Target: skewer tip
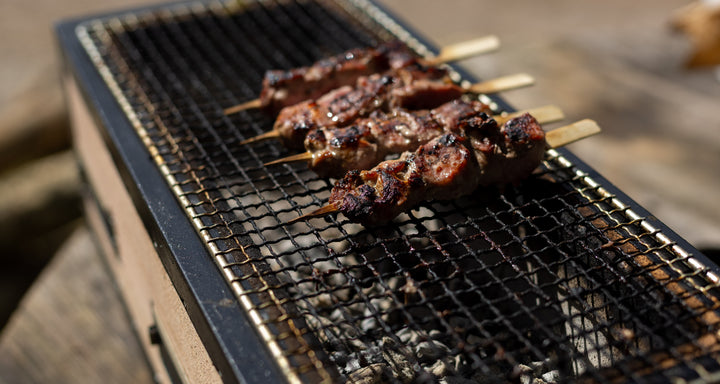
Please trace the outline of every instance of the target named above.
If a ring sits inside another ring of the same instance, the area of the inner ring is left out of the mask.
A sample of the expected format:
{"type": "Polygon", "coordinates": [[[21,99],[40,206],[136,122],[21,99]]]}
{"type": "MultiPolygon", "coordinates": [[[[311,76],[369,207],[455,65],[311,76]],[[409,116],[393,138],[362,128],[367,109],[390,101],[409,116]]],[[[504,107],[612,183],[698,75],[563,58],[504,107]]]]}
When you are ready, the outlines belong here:
{"type": "Polygon", "coordinates": [[[261,141],[278,138],[280,136],[279,132],[275,130],[272,130],[267,132],[251,138],[244,140],[239,143],[239,145],[243,145],[261,141]]]}
{"type": "Polygon", "coordinates": [[[555,148],[564,146],[596,134],[600,133],[601,129],[595,121],[590,119],[584,119],[569,125],[558,128],[547,132],[546,136],[546,140],[550,147],[555,148]]]}
{"type": "Polygon", "coordinates": [[[429,60],[430,63],[437,64],[460,60],[474,56],[491,52],[500,48],[500,39],[494,35],[489,35],[478,38],[447,46],[441,49],[437,56],[429,60]]]}
{"type": "Polygon", "coordinates": [[[339,212],[339,210],[334,204],[328,204],[316,210],[306,214],[300,216],[287,222],[287,224],[292,224],[301,221],[309,220],[309,219],[322,217],[339,212]]]}
{"type": "Polygon", "coordinates": [[[265,166],[295,162],[307,161],[312,159],[312,152],[304,152],[298,154],[287,156],[287,157],[271,161],[264,164],[265,166]]]}
{"type": "Polygon", "coordinates": [[[475,93],[486,94],[492,94],[526,87],[534,85],[535,81],[533,77],[526,73],[516,73],[518,74],[509,75],[478,83],[470,86],[468,90],[475,93]]]}
{"type": "Polygon", "coordinates": [[[224,109],[223,112],[226,116],[232,114],[245,110],[252,109],[256,109],[261,107],[261,99],[255,99],[224,109]]]}
{"type": "Polygon", "coordinates": [[[498,124],[501,125],[512,119],[520,116],[528,112],[531,115],[541,124],[547,124],[562,120],[565,118],[563,111],[558,107],[554,105],[547,105],[539,107],[523,110],[503,115],[499,115],[494,117],[498,124]]]}

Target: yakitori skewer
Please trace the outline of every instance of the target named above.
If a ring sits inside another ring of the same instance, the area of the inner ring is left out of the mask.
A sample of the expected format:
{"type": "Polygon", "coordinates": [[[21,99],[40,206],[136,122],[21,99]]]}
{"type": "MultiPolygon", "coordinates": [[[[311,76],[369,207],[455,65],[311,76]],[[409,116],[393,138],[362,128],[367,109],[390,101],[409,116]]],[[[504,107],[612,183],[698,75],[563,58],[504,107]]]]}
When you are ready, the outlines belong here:
{"type": "MultiPolygon", "coordinates": [[[[497,116],[494,120],[488,115],[492,112],[488,106],[477,101],[454,100],[432,110],[410,111],[396,111],[390,114],[378,114],[358,120],[350,126],[338,128],[319,128],[311,132],[305,139],[305,152],[266,163],[265,166],[303,161],[308,162],[308,167],[322,177],[340,177],[349,170],[370,169],[390,155],[414,150],[443,133],[455,132],[461,130],[469,119],[485,119],[495,124],[502,124],[508,120],[523,113],[516,112],[508,116],[497,116]]],[[[541,124],[553,122],[564,118],[561,110],[555,106],[547,106],[528,110],[541,124]]]]}
{"type": "Polygon", "coordinates": [[[400,107],[412,110],[434,108],[444,103],[458,98],[466,93],[475,93],[492,94],[532,85],[534,81],[530,75],[524,74],[511,75],[478,83],[465,87],[452,83],[442,70],[423,68],[421,69],[401,69],[388,74],[377,74],[361,78],[354,88],[347,86],[336,89],[315,100],[309,100],[284,108],[280,111],[271,131],[240,142],[241,145],[272,139],[279,139],[284,146],[293,149],[304,149],[303,141],[310,130],[320,127],[329,127],[346,126],[358,118],[365,117],[378,110],[388,112],[400,107]]]}
{"type": "Polygon", "coordinates": [[[515,183],[530,175],[541,162],[546,148],[557,148],[600,132],[600,128],[594,121],[587,119],[549,132],[545,134],[537,121],[527,113],[509,120],[493,133],[469,127],[463,136],[453,133],[445,134],[420,147],[414,152],[406,152],[400,159],[384,161],[369,171],[349,171],[333,188],[328,204],[314,211],[294,219],[290,223],[337,213],[342,213],[351,220],[365,225],[383,223],[427,200],[440,199],[444,200],[453,199],[470,193],[479,187],[515,183]]]}
{"type": "MultiPolygon", "coordinates": [[[[436,67],[410,66],[358,78],[354,86],[344,86],[333,90],[316,99],[310,99],[282,109],[279,113],[271,131],[275,133],[274,137],[280,140],[285,147],[301,150],[306,135],[311,129],[324,126],[345,126],[359,117],[364,117],[376,110],[388,110],[399,107],[412,109],[425,108],[432,108],[445,102],[460,97],[465,91],[453,83],[446,69],[436,67]]],[[[257,141],[256,137],[239,144],[257,141]]],[[[264,140],[271,135],[261,135],[264,140]]]]}
{"type": "Polygon", "coordinates": [[[490,52],[500,48],[499,38],[491,35],[445,47],[436,56],[428,58],[419,57],[400,41],[390,41],[373,48],[358,48],[321,60],[309,66],[286,70],[271,70],[266,72],[259,97],[225,109],[224,113],[228,115],[248,109],[261,108],[271,113],[275,113],[284,107],[309,99],[315,99],[332,90],[345,85],[352,85],[359,77],[418,64],[426,66],[434,66],[490,52]]]}

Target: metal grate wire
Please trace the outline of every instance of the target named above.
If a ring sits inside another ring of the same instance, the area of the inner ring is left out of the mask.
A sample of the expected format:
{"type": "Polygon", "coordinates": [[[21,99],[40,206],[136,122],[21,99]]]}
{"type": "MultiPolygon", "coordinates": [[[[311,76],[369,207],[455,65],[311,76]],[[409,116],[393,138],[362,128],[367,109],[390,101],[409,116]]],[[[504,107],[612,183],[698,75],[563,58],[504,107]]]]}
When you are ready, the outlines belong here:
{"type": "Polygon", "coordinates": [[[287,225],[287,221],[324,203],[333,184],[316,176],[302,165],[265,166],[261,164],[288,153],[274,142],[240,146],[238,142],[271,129],[272,119],[255,110],[224,117],[223,108],[256,97],[265,69],[301,66],[330,54],[400,36],[421,54],[429,50],[381,11],[365,1],[278,1],[189,3],[89,22],[77,32],[204,241],[223,276],[236,291],[239,303],[248,311],[290,382],[318,381],[487,383],[498,382],[654,382],[712,380],[720,371],[718,355],[718,277],[554,150],[549,151],[543,167],[522,185],[504,190],[486,189],[457,201],[428,203],[383,227],[364,228],[339,217],[287,225]]]}

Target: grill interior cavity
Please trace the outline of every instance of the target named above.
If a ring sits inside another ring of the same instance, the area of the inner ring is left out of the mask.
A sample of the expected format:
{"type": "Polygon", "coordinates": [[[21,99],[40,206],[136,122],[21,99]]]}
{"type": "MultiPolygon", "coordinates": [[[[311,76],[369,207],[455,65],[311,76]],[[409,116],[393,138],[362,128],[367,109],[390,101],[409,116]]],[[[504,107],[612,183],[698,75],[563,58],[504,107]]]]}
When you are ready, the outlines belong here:
{"type": "Polygon", "coordinates": [[[238,142],[272,129],[272,118],[253,110],[226,117],[222,109],[257,97],[264,70],[305,65],[328,55],[398,37],[423,54],[428,49],[370,3],[340,0],[336,1],[277,1],[185,4],[88,22],[78,30],[79,37],[117,97],[218,265],[218,278],[226,278],[257,325],[290,382],[344,381],[364,383],[395,382],[489,383],[498,382],[646,382],[706,379],[718,371],[718,292],[716,276],[581,171],[560,152],[550,150],[541,169],[518,187],[481,189],[468,198],[426,204],[381,227],[365,228],[338,216],[286,225],[286,221],[324,205],[332,185],[298,164],[264,167],[263,163],[290,154],[273,141],[241,146],[238,142]]]}

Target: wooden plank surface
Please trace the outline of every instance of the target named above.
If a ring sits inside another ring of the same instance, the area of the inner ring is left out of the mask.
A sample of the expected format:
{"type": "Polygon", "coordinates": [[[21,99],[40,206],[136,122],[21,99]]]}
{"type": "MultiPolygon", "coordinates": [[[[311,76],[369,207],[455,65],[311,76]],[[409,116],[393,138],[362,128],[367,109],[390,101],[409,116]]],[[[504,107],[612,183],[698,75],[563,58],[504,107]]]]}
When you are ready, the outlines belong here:
{"type": "Polygon", "coordinates": [[[82,225],[71,237],[41,275],[7,325],[0,336],[0,383],[153,383],[151,373],[131,327],[117,290],[105,268],[86,228],[82,225]]]}

